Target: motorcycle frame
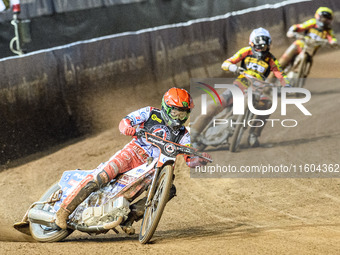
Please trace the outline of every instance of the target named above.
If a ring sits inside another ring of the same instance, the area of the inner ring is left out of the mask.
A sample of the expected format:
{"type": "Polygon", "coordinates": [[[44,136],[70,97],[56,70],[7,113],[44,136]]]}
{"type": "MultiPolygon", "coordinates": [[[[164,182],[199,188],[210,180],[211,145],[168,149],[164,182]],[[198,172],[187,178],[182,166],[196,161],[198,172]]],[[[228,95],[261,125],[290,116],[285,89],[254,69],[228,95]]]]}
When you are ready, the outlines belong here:
{"type": "MultiPolygon", "coordinates": [[[[257,91],[258,91],[262,88],[269,87],[275,87],[274,85],[268,82],[264,81],[262,81],[256,78],[249,75],[243,71],[239,73],[244,76],[244,78],[248,80],[250,84],[248,87],[252,87],[255,92],[254,94],[253,92],[253,102],[256,102],[256,106],[259,103],[260,99],[260,93],[259,95],[257,91]],[[262,84],[263,85],[258,85],[254,84],[254,82],[258,82],[262,84]]],[[[244,94],[245,100],[244,108],[246,109],[244,115],[234,115],[232,114],[232,110],[233,106],[228,106],[227,109],[223,109],[223,111],[228,111],[222,115],[228,119],[230,118],[237,121],[238,123],[244,120],[248,121],[255,115],[248,109],[247,104],[247,92],[244,94]]],[[[227,136],[225,141],[219,144],[208,143],[204,137],[200,138],[200,142],[205,146],[217,146],[227,144],[231,145],[232,144],[228,143],[229,138],[233,138],[235,134],[237,127],[227,127],[232,129],[232,135],[227,136]]],[[[202,133],[203,134],[206,132],[213,122],[215,117],[221,114],[221,112],[217,114],[213,117],[213,118],[203,130],[202,133]]],[[[243,133],[247,128],[247,126],[243,127],[241,127],[243,133]]],[[[236,150],[231,150],[232,153],[236,150]]],[[[242,135],[241,138],[239,139],[242,139],[242,135]]]]}
{"type": "MultiPolygon", "coordinates": [[[[322,39],[316,40],[312,43],[307,40],[299,34],[295,33],[294,35],[296,38],[304,41],[304,45],[301,52],[296,56],[293,62],[290,66],[287,71],[287,74],[291,72],[296,73],[297,73],[297,77],[298,81],[294,87],[298,87],[302,88],[303,87],[305,83],[305,79],[309,74],[312,66],[313,60],[313,58],[319,48],[323,46],[323,44],[324,44],[328,43],[327,39],[322,39]],[[304,79],[301,82],[300,79],[304,79]]],[[[292,83],[295,84],[295,82],[292,83]]]]}

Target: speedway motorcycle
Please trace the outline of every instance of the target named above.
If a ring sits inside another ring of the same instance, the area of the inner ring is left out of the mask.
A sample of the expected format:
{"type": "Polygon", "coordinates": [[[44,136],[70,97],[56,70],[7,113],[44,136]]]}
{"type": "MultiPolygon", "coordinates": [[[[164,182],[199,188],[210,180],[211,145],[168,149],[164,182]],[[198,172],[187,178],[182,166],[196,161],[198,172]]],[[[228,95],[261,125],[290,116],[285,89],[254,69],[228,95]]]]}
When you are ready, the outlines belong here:
{"type": "MultiPolygon", "coordinates": [[[[245,110],[243,115],[233,115],[233,106],[226,107],[223,111],[213,117],[212,119],[203,130],[197,139],[197,147],[200,152],[208,146],[219,148],[228,147],[230,152],[235,152],[239,149],[244,132],[246,131],[248,127],[247,123],[251,122],[255,115],[248,109],[248,92],[245,92],[244,108],[245,110]],[[218,120],[222,120],[221,124],[218,120]]],[[[244,76],[252,90],[253,105],[256,110],[261,103],[260,98],[265,101],[264,92],[265,88],[269,88],[276,87],[271,83],[260,80],[253,76],[245,73],[243,69],[240,73],[244,76]]],[[[268,100],[270,100],[270,95],[268,95],[268,100]]]]}
{"type": "Polygon", "coordinates": [[[310,72],[311,67],[313,62],[313,57],[318,49],[321,47],[330,46],[330,45],[327,39],[315,39],[301,35],[301,34],[294,32],[294,38],[304,41],[304,46],[301,51],[285,69],[284,71],[289,79],[292,87],[296,87],[301,88],[305,86],[306,79],[310,72]]]}
{"type": "Polygon", "coordinates": [[[56,242],[64,239],[76,230],[94,235],[106,233],[111,229],[117,233],[119,233],[116,228],[128,218],[132,203],[139,197],[143,197],[145,202],[144,211],[139,237],[140,243],[144,244],[150,241],[157,227],[169,197],[170,192],[174,178],[174,168],[176,157],[181,154],[201,157],[211,162],[211,160],[198,153],[196,149],[169,141],[144,131],[144,130],[137,131],[137,137],[144,137],[146,141],[159,148],[160,154],[158,158],[148,158],[148,162],[131,170],[119,175],[106,186],[91,194],[85,201],[81,203],[69,217],[66,230],[60,229],[55,223],[55,214],[60,207],[63,200],[70,194],[80,181],[93,171],[86,171],[76,170],[64,172],[60,181],[49,188],[41,198],[30,206],[21,222],[14,224],[14,228],[26,234],[28,234],[38,241],[43,242],[56,242]]]}

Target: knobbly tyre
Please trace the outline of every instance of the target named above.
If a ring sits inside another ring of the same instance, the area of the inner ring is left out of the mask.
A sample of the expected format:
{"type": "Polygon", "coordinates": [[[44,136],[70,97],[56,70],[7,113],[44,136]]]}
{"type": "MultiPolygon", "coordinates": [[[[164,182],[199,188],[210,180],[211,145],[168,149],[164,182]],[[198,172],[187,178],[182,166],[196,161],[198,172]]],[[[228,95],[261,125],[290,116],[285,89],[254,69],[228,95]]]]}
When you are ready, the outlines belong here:
{"type": "Polygon", "coordinates": [[[304,40],[304,46],[301,51],[284,70],[290,80],[291,87],[296,87],[300,88],[304,87],[307,78],[310,72],[311,67],[313,62],[313,58],[318,48],[323,47],[330,46],[329,40],[325,39],[315,39],[301,35],[301,34],[294,32],[293,35],[296,39],[304,40]]]}
{"type": "MultiPolygon", "coordinates": [[[[245,99],[244,107],[245,107],[244,115],[233,115],[233,106],[226,107],[224,110],[215,116],[213,118],[203,130],[197,139],[197,144],[200,151],[204,150],[208,146],[210,146],[219,148],[227,146],[230,152],[236,152],[239,147],[244,133],[248,127],[248,121],[253,119],[254,115],[248,108],[247,92],[244,97],[245,99]],[[239,124],[233,125],[229,125],[232,123],[247,123],[244,125],[239,124]],[[222,122],[218,122],[217,120],[223,120],[222,122]]],[[[264,98],[264,90],[269,90],[265,88],[269,88],[276,87],[271,83],[260,80],[244,72],[244,70],[239,72],[247,79],[252,89],[253,100],[253,104],[256,109],[259,104],[261,96],[263,100],[270,100],[269,92],[264,98]]]]}
{"type": "Polygon", "coordinates": [[[63,200],[81,180],[87,176],[91,171],[82,171],[78,170],[66,171],[59,182],[51,186],[41,198],[30,206],[21,222],[14,224],[14,228],[26,234],[28,234],[38,241],[43,242],[56,242],[64,239],[76,230],[94,235],[106,233],[111,229],[117,233],[116,227],[126,220],[136,198],[144,197],[140,201],[145,201],[142,210],[142,222],[139,237],[140,243],[144,244],[150,241],[157,227],[166,204],[168,202],[172,185],[174,178],[174,168],[177,155],[192,155],[200,157],[212,162],[212,160],[204,157],[194,148],[181,145],[140,130],[136,135],[140,137],[145,137],[147,141],[160,149],[160,154],[158,158],[148,158],[148,162],[123,174],[119,175],[106,186],[93,193],[82,203],[77,208],[69,217],[66,230],[60,229],[55,223],[55,214],[63,200]]]}

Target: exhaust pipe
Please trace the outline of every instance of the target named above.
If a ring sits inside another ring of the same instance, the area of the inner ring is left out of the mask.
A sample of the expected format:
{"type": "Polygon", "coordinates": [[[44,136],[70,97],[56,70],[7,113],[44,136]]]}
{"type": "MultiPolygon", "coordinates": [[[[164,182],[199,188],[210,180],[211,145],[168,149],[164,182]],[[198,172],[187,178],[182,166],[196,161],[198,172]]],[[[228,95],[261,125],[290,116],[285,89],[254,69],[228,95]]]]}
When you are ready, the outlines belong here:
{"type": "Polygon", "coordinates": [[[55,219],[55,214],[53,213],[42,210],[35,208],[33,208],[29,210],[28,214],[28,218],[31,223],[34,223],[44,225],[49,227],[56,228],[55,219]]]}
{"type": "Polygon", "coordinates": [[[123,216],[119,216],[117,220],[113,222],[102,224],[104,225],[94,226],[89,226],[73,223],[75,222],[68,223],[68,226],[72,229],[77,230],[82,232],[93,233],[98,233],[102,232],[104,233],[112,229],[114,230],[123,220],[123,216]]]}
{"type": "MultiPolygon", "coordinates": [[[[54,229],[58,229],[57,225],[55,223],[55,214],[53,213],[38,209],[34,208],[33,208],[29,210],[28,214],[28,218],[31,223],[33,223],[43,225],[50,227],[54,229]]],[[[111,229],[113,229],[119,225],[123,220],[123,216],[120,216],[116,221],[97,226],[88,226],[77,224],[72,222],[68,223],[68,227],[72,229],[90,233],[106,232],[111,229]]]]}

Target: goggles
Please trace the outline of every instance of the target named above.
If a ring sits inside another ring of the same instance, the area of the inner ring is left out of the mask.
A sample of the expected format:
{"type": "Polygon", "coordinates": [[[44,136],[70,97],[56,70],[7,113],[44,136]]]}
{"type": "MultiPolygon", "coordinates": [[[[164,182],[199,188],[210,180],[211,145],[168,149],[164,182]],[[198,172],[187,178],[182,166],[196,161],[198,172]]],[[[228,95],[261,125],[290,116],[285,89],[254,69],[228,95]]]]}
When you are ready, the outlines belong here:
{"type": "Polygon", "coordinates": [[[319,12],[318,14],[321,18],[325,18],[331,20],[332,20],[333,16],[332,13],[325,11],[321,11],[323,12],[319,12]]]}
{"type": "Polygon", "coordinates": [[[190,114],[190,110],[186,110],[172,107],[170,110],[169,115],[172,119],[176,120],[178,119],[182,121],[188,119],[188,118],[190,114]]]}
{"type": "Polygon", "coordinates": [[[256,49],[254,50],[259,52],[263,51],[267,51],[268,49],[268,45],[266,44],[256,44],[258,45],[254,45],[253,48],[256,49]]]}
{"type": "Polygon", "coordinates": [[[324,16],[321,16],[319,20],[320,20],[320,22],[324,23],[322,24],[330,25],[332,23],[332,19],[324,16]]]}

